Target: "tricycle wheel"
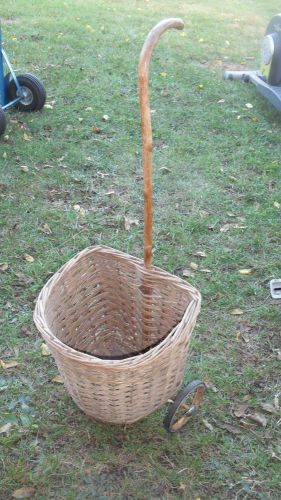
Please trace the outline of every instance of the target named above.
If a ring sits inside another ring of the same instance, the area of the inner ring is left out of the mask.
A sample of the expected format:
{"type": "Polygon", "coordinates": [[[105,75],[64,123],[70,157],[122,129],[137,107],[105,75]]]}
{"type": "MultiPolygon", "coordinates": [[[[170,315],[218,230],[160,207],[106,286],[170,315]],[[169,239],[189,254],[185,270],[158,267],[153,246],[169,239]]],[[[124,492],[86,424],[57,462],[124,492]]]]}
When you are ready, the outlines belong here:
{"type": "Polygon", "coordinates": [[[0,106],[0,135],[1,135],[5,132],[6,126],[6,116],[4,111],[0,106]]]}
{"type": "Polygon", "coordinates": [[[163,423],[164,427],[167,432],[172,433],[179,431],[198,411],[206,389],[206,385],[201,380],[195,380],[190,383],[183,389],[179,393],[174,401],[171,405],[164,419],[163,423]]]}
{"type": "MultiPolygon", "coordinates": [[[[22,97],[15,105],[20,111],[37,111],[43,108],[46,100],[46,92],[44,87],[42,83],[38,78],[31,74],[27,73],[16,76],[21,91],[22,97]]],[[[13,78],[8,84],[8,96],[11,101],[15,99],[20,96],[19,91],[13,78]]]]}

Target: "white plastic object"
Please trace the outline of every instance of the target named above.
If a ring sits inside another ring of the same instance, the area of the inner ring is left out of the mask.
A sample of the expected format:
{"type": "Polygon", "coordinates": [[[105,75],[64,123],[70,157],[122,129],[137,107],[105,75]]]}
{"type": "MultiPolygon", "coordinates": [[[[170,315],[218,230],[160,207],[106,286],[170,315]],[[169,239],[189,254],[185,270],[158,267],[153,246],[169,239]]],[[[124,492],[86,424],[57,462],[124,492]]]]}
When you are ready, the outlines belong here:
{"type": "Polygon", "coordinates": [[[272,279],[270,282],[270,289],[272,298],[277,299],[281,299],[281,279],[272,279]]]}

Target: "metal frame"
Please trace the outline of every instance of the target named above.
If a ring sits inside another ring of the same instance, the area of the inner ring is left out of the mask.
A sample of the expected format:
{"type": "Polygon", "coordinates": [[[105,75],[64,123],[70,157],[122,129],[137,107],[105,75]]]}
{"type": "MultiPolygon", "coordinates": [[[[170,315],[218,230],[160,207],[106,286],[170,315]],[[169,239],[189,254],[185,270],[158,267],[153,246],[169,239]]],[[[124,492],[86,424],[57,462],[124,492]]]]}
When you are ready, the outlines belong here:
{"type": "Polygon", "coordinates": [[[12,66],[4,49],[2,43],[2,38],[1,23],[0,26],[0,107],[4,110],[14,105],[18,102],[23,98],[23,94],[17,78],[12,66]],[[7,94],[7,80],[5,77],[4,66],[6,65],[14,81],[17,88],[18,97],[10,102],[7,94]]]}
{"type": "Polygon", "coordinates": [[[239,80],[245,83],[250,83],[254,84],[257,90],[281,113],[281,87],[268,84],[265,80],[260,71],[225,71],[224,76],[224,80],[239,80]]]}

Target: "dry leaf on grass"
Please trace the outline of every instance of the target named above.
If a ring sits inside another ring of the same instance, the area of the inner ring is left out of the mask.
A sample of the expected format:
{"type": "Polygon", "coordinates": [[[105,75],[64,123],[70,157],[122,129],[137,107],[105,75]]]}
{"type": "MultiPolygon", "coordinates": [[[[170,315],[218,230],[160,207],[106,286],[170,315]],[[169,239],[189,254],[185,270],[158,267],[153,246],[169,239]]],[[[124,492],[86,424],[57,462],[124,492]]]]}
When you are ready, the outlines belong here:
{"type": "Polygon", "coordinates": [[[232,434],[237,435],[241,434],[241,431],[237,428],[227,423],[223,422],[217,424],[219,427],[226,430],[232,434]]]}
{"type": "Polygon", "coordinates": [[[190,270],[186,269],[185,268],[182,272],[182,276],[185,277],[191,277],[193,274],[190,270]]]}
{"type": "Polygon", "coordinates": [[[45,343],[42,343],[40,348],[41,352],[41,353],[43,356],[47,356],[51,355],[51,353],[48,347],[45,343]]]}
{"type": "Polygon", "coordinates": [[[4,434],[9,435],[12,427],[12,424],[10,423],[8,423],[6,424],[1,427],[0,428],[0,434],[4,434]]]}
{"type": "Polygon", "coordinates": [[[191,269],[196,271],[197,269],[198,271],[198,264],[194,262],[192,262],[191,261],[190,266],[191,269]]]}
{"type": "Polygon", "coordinates": [[[34,257],[28,254],[24,254],[24,258],[27,262],[31,263],[34,262],[34,257]]]}
{"type": "Polygon", "coordinates": [[[16,367],[18,365],[17,361],[14,360],[6,362],[2,360],[0,360],[0,366],[4,369],[8,369],[16,367]]]}
{"type": "Polygon", "coordinates": [[[126,216],[124,218],[124,224],[125,230],[129,231],[130,230],[132,225],[139,225],[139,221],[138,219],[134,219],[126,216]]]}
{"type": "Polygon", "coordinates": [[[213,431],[214,431],[214,429],[213,425],[206,420],[207,419],[202,419],[202,421],[204,425],[208,430],[213,431]]]}
{"type": "Polygon", "coordinates": [[[265,416],[257,413],[253,414],[248,414],[247,417],[248,418],[255,422],[264,427],[267,425],[267,420],[265,416]]]}
{"type": "Polygon", "coordinates": [[[275,459],[279,461],[281,461],[281,457],[278,456],[278,454],[277,456],[275,452],[272,452],[271,457],[271,458],[275,459]]]}
{"type": "Polygon", "coordinates": [[[25,173],[29,171],[29,170],[28,166],[24,165],[22,165],[21,167],[20,165],[20,169],[22,172],[26,172],[25,173]]]}
{"type": "Polygon", "coordinates": [[[9,266],[7,262],[2,262],[4,263],[0,263],[0,271],[5,271],[7,270],[9,266]]]}
{"type": "Polygon", "coordinates": [[[239,272],[241,275],[251,275],[254,271],[254,270],[250,268],[248,269],[240,269],[239,272]]]}
{"type": "Polygon", "coordinates": [[[23,137],[25,141],[31,141],[32,139],[33,138],[29,135],[25,133],[24,133],[23,137]]]}
{"type": "Polygon", "coordinates": [[[273,404],[267,403],[263,403],[261,406],[262,410],[263,410],[268,413],[277,415],[277,411],[275,407],[275,406],[271,405],[273,404]]]}
{"type": "Polygon", "coordinates": [[[47,223],[44,223],[42,227],[40,228],[43,233],[48,235],[52,234],[52,230],[51,229],[47,223]]]}
{"type": "Polygon", "coordinates": [[[242,315],[243,313],[243,312],[240,308],[236,308],[230,311],[231,316],[232,315],[242,315]]]}
{"type": "Polygon", "coordinates": [[[12,498],[19,499],[31,498],[32,497],[35,495],[35,489],[32,487],[25,486],[21,488],[16,490],[12,493],[12,498]]]}
{"type": "Polygon", "coordinates": [[[233,413],[237,418],[241,418],[245,416],[245,413],[249,407],[247,404],[238,404],[233,411],[233,413]]]}
{"type": "Polygon", "coordinates": [[[197,251],[192,255],[194,255],[198,257],[204,258],[207,257],[206,253],[203,251],[197,251]]]}
{"type": "Polygon", "coordinates": [[[59,375],[54,376],[51,381],[54,383],[63,384],[64,382],[64,381],[61,375],[57,374],[59,375]]]}

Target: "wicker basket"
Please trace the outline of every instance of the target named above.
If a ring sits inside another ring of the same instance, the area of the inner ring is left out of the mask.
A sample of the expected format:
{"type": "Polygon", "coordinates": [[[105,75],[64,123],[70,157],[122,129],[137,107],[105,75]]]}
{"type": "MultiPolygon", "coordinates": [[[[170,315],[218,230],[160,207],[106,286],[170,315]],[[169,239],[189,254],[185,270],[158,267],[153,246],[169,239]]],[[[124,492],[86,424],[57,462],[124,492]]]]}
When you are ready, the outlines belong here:
{"type": "Polygon", "coordinates": [[[110,248],[99,246],[90,247],[79,253],[62,267],[46,284],[39,295],[34,315],[34,321],[51,351],[71,397],[86,414],[98,420],[119,424],[135,422],[160,407],[178,391],[182,382],[191,335],[200,307],[200,293],[186,282],[152,265],[152,142],[148,88],[149,62],[153,48],[163,32],[172,27],[180,29],[184,26],[180,19],[169,19],[161,22],[149,33],[141,53],[139,67],[139,90],[142,124],[144,180],[144,216],[145,226],[144,261],[110,248]]]}

